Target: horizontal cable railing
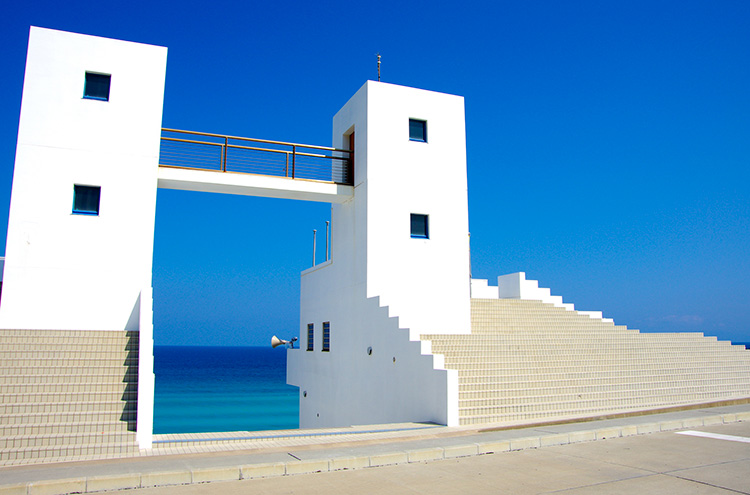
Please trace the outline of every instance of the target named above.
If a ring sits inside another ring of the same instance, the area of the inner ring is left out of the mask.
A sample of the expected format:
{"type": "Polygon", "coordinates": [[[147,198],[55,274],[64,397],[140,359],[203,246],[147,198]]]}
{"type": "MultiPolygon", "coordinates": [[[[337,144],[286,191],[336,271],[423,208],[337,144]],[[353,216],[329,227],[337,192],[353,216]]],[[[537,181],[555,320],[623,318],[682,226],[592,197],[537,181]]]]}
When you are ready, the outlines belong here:
{"type": "Polygon", "coordinates": [[[351,151],[334,148],[206,133],[163,128],[162,131],[159,166],[169,167],[255,174],[329,182],[348,185],[353,184],[353,176],[351,151]]]}

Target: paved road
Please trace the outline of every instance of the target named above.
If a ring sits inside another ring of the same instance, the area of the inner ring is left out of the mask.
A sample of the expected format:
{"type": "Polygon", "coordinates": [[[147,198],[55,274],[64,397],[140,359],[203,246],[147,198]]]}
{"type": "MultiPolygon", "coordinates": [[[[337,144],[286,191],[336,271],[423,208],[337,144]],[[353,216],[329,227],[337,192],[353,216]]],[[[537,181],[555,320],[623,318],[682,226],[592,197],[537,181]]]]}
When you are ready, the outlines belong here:
{"type": "Polygon", "coordinates": [[[693,429],[702,432],[729,436],[735,439],[703,437],[666,432],[456,459],[373,468],[206,484],[140,489],[132,491],[133,495],[266,494],[329,494],[350,493],[359,495],[374,494],[427,494],[434,495],[488,493],[525,495],[555,493],[567,495],[602,494],[750,494],[750,421],[693,429]]]}

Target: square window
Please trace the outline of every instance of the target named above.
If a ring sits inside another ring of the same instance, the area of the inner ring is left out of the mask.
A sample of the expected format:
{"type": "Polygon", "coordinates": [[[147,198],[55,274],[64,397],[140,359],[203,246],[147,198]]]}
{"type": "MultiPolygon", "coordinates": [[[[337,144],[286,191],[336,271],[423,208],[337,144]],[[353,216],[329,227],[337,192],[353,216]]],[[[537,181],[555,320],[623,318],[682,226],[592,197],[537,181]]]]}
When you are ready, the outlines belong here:
{"type": "Polygon", "coordinates": [[[411,237],[416,238],[429,239],[428,220],[428,215],[422,214],[411,214],[411,237]]]}
{"type": "Polygon", "coordinates": [[[310,323],[307,327],[308,334],[307,337],[307,351],[313,351],[314,349],[314,324],[310,323]]]}
{"type": "Polygon", "coordinates": [[[99,215],[100,197],[101,186],[94,186],[74,185],[74,191],[73,212],[74,214],[95,215],[99,215]]]}
{"type": "Polygon", "coordinates": [[[84,98],[108,101],[110,91],[111,75],[88,72],[86,72],[85,75],[84,98]]]}
{"type": "Polygon", "coordinates": [[[323,337],[322,352],[330,352],[330,322],[323,322],[323,337]]]}
{"type": "Polygon", "coordinates": [[[409,140],[414,141],[427,142],[426,121],[414,119],[409,119],[409,140]]]}

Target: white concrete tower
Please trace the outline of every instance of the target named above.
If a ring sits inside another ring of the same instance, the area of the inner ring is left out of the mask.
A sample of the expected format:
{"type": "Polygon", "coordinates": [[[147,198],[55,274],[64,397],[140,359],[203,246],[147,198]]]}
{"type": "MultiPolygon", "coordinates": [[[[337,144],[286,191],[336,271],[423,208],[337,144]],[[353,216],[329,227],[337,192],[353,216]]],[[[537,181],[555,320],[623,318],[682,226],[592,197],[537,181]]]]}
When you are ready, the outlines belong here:
{"type": "MultiPolygon", "coordinates": [[[[0,328],[67,330],[141,330],[141,370],[146,378],[139,382],[139,387],[153,387],[153,374],[150,379],[152,326],[151,281],[158,163],[167,53],[166,48],[32,27],[30,33],[10,208],[2,298],[0,305],[0,328]]],[[[150,422],[148,411],[139,411],[139,422],[150,422]]],[[[144,407],[153,401],[153,392],[145,391],[144,407]]],[[[150,429],[150,424],[139,425],[139,434],[150,429]]]]}
{"type": "Polygon", "coordinates": [[[333,118],[333,146],[354,149],[354,195],[350,201],[332,206],[332,261],[303,272],[301,303],[301,350],[289,351],[288,383],[300,386],[300,427],[407,421],[432,421],[451,425],[457,417],[457,394],[453,375],[430,355],[423,355],[418,336],[424,333],[470,333],[470,279],[464,107],[462,97],[368,81],[333,118]],[[308,326],[312,325],[312,351],[308,342],[308,326]],[[323,349],[326,338],[330,349],[323,349]]]}
{"type": "MultiPolygon", "coordinates": [[[[334,144],[347,146],[349,133],[355,132],[355,209],[359,211],[354,243],[355,250],[365,247],[366,263],[356,264],[363,272],[357,274],[357,283],[366,283],[367,297],[380,297],[381,305],[390,306],[391,315],[398,316],[402,327],[410,328],[413,334],[428,333],[468,333],[470,329],[470,272],[464,102],[462,97],[369,81],[334,118],[334,144]],[[426,222],[426,232],[413,232],[412,217],[416,223],[426,222]]],[[[347,205],[334,207],[334,230],[338,210],[346,209],[347,205]]]]}

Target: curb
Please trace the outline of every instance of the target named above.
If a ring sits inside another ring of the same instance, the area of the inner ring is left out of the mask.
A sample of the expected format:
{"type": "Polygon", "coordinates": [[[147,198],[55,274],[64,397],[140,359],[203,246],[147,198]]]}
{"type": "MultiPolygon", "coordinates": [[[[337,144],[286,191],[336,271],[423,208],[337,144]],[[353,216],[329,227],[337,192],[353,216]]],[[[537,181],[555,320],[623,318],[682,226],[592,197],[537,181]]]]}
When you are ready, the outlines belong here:
{"type": "Polygon", "coordinates": [[[422,462],[490,454],[631,436],[699,427],[750,421],[750,411],[678,420],[671,420],[627,426],[598,428],[567,433],[552,433],[498,441],[399,451],[368,456],[354,456],[244,465],[225,467],[200,468],[152,473],[134,473],[38,481],[9,485],[0,485],[0,495],[65,495],[73,493],[95,493],[105,491],[227,481],[232,481],[373,467],[422,462]]]}

